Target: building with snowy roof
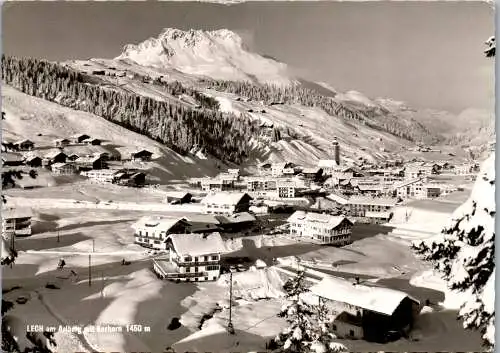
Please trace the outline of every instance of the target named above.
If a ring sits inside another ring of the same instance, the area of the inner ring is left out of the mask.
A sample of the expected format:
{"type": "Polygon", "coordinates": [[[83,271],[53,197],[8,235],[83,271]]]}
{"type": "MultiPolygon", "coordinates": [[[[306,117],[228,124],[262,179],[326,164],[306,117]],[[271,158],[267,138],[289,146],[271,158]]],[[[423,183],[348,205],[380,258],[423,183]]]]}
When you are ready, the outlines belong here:
{"type": "Polygon", "coordinates": [[[134,237],[136,243],[142,246],[159,250],[166,250],[167,248],[166,240],[168,235],[175,233],[188,233],[189,223],[183,218],[169,218],[145,216],[141,218],[135,223],[132,226],[135,232],[134,237]]]}
{"type": "Polygon", "coordinates": [[[180,281],[213,281],[218,279],[220,275],[220,264],[221,254],[228,251],[219,233],[212,233],[210,234],[172,234],[167,237],[166,244],[168,251],[168,256],[161,257],[153,260],[153,268],[155,273],[162,279],[170,279],[180,281]]]}
{"type": "Polygon", "coordinates": [[[327,245],[345,245],[351,243],[351,238],[353,222],[344,216],[334,216],[326,214],[322,214],[311,212],[297,211],[289,217],[287,221],[290,227],[290,235],[293,237],[299,237],[310,242],[327,245]]]}
{"type": "Polygon", "coordinates": [[[221,192],[213,194],[209,194],[201,201],[203,208],[204,213],[209,214],[231,214],[241,212],[248,212],[250,205],[250,201],[253,199],[246,193],[236,193],[221,192]]]}
{"type": "Polygon", "coordinates": [[[373,286],[329,276],[310,288],[311,294],[319,299],[338,315],[332,326],[333,331],[342,336],[352,338],[361,338],[369,341],[382,342],[389,340],[388,334],[392,332],[402,334],[411,330],[414,320],[421,308],[420,302],[405,292],[373,285],[373,286]],[[353,326],[357,328],[345,330],[346,326],[353,326]]]}
{"type": "Polygon", "coordinates": [[[355,217],[368,217],[369,214],[372,218],[375,213],[384,214],[390,215],[391,211],[395,206],[398,201],[394,198],[384,198],[368,197],[358,196],[349,198],[347,205],[348,205],[351,215],[355,217]]]}
{"type": "Polygon", "coordinates": [[[335,172],[339,171],[343,168],[340,168],[339,162],[335,160],[319,160],[317,166],[317,167],[322,169],[324,175],[331,175],[335,172]]]}

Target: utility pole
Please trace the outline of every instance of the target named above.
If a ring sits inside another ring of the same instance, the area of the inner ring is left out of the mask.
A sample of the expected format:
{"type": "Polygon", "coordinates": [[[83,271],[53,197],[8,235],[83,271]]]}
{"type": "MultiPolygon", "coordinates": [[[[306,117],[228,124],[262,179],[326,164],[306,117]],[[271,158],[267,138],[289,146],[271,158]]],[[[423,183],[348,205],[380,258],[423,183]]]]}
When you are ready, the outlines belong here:
{"type": "Polygon", "coordinates": [[[95,252],[95,239],[92,239],[92,252],[95,252]]]}
{"type": "Polygon", "coordinates": [[[57,234],[57,241],[59,244],[60,240],[60,231],[58,231],[57,234]]]}
{"type": "Polygon", "coordinates": [[[103,276],[103,272],[101,272],[101,285],[102,283],[101,290],[101,298],[103,298],[104,282],[103,276]]]}
{"type": "Polygon", "coordinates": [[[89,277],[88,282],[90,288],[91,285],[91,254],[89,254],[89,266],[88,264],[89,277]]]}
{"type": "Polygon", "coordinates": [[[234,328],[232,322],[232,272],[230,272],[230,284],[229,303],[229,320],[227,329],[230,334],[234,334],[235,333],[234,328]]]}

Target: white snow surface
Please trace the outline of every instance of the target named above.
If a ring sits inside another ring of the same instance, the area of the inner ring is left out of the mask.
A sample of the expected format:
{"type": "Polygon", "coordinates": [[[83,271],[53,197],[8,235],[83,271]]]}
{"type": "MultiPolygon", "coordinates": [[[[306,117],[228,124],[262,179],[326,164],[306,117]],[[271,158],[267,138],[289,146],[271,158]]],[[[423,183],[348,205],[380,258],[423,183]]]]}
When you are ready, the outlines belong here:
{"type": "Polygon", "coordinates": [[[151,38],[137,45],[126,45],[122,54],[115,59],[120,60],[129,59],[143,66],[151,66],[159,68],[175,68],[187,74],[206,76],[218,79],[235,80],[252,80],[256,79],[261,82],[280,84],[289,84],[293,82],[288,78],[286,65],[250,52],[246,49],[242,39],[238,34],[226,29],[212,31],[194,30],[184,31],[166,27],[157,38],[151,38]]]}
{"type": "MultiPolygon", "coordinates": [[[[241,298],[247,300],[254,300],[270,298],[281,298],[285,296],[283,289],[284,282],[283,281],[275,268],[271,267],[271,268],[258,269],[255,271],[250,271],[238,273],[233,273],[233,294],[235,298],[241,298]]],[[[217,283],[221,286],[229,287],[229,274],[224,274],[219,279],[217,283]]]]}

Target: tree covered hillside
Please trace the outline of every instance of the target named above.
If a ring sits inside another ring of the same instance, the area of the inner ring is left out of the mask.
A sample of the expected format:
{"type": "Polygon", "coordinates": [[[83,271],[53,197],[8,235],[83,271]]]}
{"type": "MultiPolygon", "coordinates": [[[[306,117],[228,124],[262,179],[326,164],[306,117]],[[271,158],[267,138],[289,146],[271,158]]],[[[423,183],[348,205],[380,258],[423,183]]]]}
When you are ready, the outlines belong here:
{"type": "MultiPolygon", "coordinates": [[[[210,109],[192,109],[180,103],[159,101],[133,93],[123,91],[117,88],[106,87],[86,79],[85,75],[56,63],[52,63],[30,58],[18,58],[2,56],[2,77],[5,83],[27,94],[45,99],[75,109],[89,112],[161,142],[178,153],[187,153],[194,146],[200,147],[206,152],[223,161],[240,163],[248,156],[250,137],[256,133],[256,129],[251,122],[237,119],[229,114],[218,111],[215,105],[210,109]]],[[[184,91],[177,86],[173,91],[184,91]]],[[[211,104],[206,100],[206,106],[211,104]]]]}
{"type": "Polygon", "coordinates": [[[316,91],[305,87],[301,85],[280,86],[267,84],[261,85],[239,81],[205,80],[204,82],[207,88],[234,94],[256,101],[263,101],[267,104],[299,104],[309,107],[316,107],[320,108],[333,117],[337,117],[348,120],[353,120],[366,125],[374,129],[384,131],[401,138],[411,141],[420,142],[420,141],[431,142],[437,142],[437,137],[432,133],[422,124],[413,119],[403,118],[395,115],[388,110],[382,107],[372,107],[354,108],[343,102],[339,102],[333,97],[322,95],[316,91]]]}

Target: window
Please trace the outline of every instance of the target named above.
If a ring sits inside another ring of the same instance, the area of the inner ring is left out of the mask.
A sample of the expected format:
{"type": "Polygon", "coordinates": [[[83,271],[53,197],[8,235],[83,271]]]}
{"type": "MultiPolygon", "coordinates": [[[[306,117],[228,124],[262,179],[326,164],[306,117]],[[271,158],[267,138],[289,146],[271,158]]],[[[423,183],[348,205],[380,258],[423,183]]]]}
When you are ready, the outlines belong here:
{"type": "Polygon", "coordinates": [[[195,257],[194,260],[196,262],[198,262],[198,257],[195,257]]]}
{"type": "Polygon", "coordinates": [[[216,255],[214,255],[210,258],[213,260],[218,260],[218,256],[216,255]]]}
{"type": "Polygon", "coordinates": [[[332,324],[332,330],[336,331],[337,330],[337,326],[334,324],[332,324]]]}
{"type": "Polygon", "coordinates": [[[193,272],[198,273],[198,267],[195,267],[195,271],[193,272]]]}
{"type": "Polygon", "coordinates": [[[207,281],[208,281],[208,277],[205,277],[204,280],[207,281]]]}
{"type": "Polygon", "coordinates": [[[354,330],[349,330],[349,336],[353,337],[354,335],[354,330]]]}
{"type": "Polygon", "coordinates": [[[186,273],[190,273],[191,271],[190,272],[190,267],[186,267],[186,273]]]}
{"type": "Polygon", "coordinates": [[[209,257],[208,256],[204,256],[204,261],[208,261],[209,259],[209,257]]]}
{"type": "Polygon", "coordinates": [[[187,262],[191,262],[192,260],[193,259],[189,256],[185,256],[187,257],[184,257],[184,261],[187,262]]]}

